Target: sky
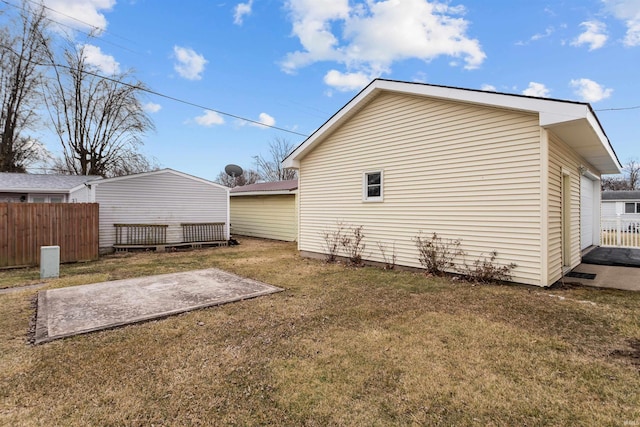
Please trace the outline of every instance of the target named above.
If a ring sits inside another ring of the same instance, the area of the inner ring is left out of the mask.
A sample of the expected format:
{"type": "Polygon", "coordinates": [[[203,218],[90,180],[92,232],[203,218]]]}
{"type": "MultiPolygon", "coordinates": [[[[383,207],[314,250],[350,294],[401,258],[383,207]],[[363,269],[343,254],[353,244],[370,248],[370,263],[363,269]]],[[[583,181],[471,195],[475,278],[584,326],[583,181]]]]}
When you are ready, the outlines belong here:
{"type": "MultiPolygon", "coordinates": [[[[268,155],[269,143],[279,137],[297,146],[376,77],[476,89],[591,102],[621,162],[640,158],[640,0],[468,0],[439,2],[423,0],[247,0],[242,2],[218,0],[43,0],[60,31],[69,31],[77,44],[87,44],[88,61],[105,76],[131,69],[150,89],[168,97],[146,94],[142,101],[156,128],[145,136],[143,151],[160,165],[212,180],[230,163],[254,169],[253,155],[268,155]],[[194,106],[166,98],[177,98],[194,106]]],[[[48,140],[44,130],[42,137],[51,151],[57,151],[55,139],[48,140]]]]}

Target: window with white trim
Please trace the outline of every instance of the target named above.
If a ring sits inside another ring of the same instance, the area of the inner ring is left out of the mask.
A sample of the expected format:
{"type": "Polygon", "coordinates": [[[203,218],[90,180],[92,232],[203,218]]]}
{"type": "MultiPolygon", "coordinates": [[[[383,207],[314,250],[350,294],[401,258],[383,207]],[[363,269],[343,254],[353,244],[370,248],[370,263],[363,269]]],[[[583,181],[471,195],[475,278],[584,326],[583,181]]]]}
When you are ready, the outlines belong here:
{"type": "Polygon", "coordinates": [[[640,213],[640,202],[626,202],[625,205],[625,213],[627,214],[640,213]]]}
{"type": "Polygon", "coordinates": [[[383,201],[383,171],[373,171],[371,172],[365,172],[363,179],[363,201],[383,201]]]}

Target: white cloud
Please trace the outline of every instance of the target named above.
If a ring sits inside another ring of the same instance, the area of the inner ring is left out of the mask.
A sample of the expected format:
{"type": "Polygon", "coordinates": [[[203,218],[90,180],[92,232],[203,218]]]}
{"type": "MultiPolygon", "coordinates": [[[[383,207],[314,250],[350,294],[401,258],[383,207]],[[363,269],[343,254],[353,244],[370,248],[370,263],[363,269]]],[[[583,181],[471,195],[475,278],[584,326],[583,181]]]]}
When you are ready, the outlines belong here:
{"type": "Polygon", "coordinates": [[[200,80],[204,71],[205,66],[208,62],[203,56],[195,52],[193,49],[184,47],[174,46],[174,56],[177,61],[174,65],[174,69],[181,76],[189,80],[200,80]]]}
{"type": "Polygon", "coordinates": [[[497,92],[497,88],[495,86],[488,84],[484,84],[481,86],[481,90],[486,91],[493,92],[497,92]]]}
{"type": "Polygon", "coordinates": [[[570,80],[570,86],[574,88],[574,93],[580,97],[584,101],[591,103],[597,102],[603,99],[610,97],[614,89],[606,88],[592,80],[585,78],[570,80]]]}
{"type": "Polygon", "coordinates": [[[250,0],[246,3],[241,3],[237,4],[234,10],[234,24],[238,25],[242,25],[245,15],[250,15],[252,11],[253,0],[250,0]]]}
{"type": "MultiPolygon", "coordinates": [[[[44,5],[50,8],[47,12],[52,19],[63,24],[71,27],[90,31],[94,30],[101,32],[105,30],[107,26],[107,21],[105,17],[101,12],[107,12],[111,10],[116,3],[116,0],[43,0],[44,5]]],[[[60,28],[61,31],[66,31],[68,28],[60,28]]]]}
{"type": "Polygon", "coordinates": [[[552,27],[547,27],[544,33],[538,33],[533,35],[530,40],[534,41],[551,36],[555,31],[556,30],[552,27]]]}
{"type": "Polygon", "coordinates": [[[259,117],[257,121],[261,124],[256,123],[248,122],[251,126],[261,127],[265,127],[261,125],[270,126],[274,126],[276,122],[276,121],[273,117],[268,114],[263,112],[259,114],[259,117]]]}
{"type": "Polygon", "coordinates": [[[120,72],[119,64],[113,56],[105,54],[101,51],[100,47],[88,44],[86,44],[82,47],[86,63],[94,67],[104,74],[110,75],[114,75],[120,72]]]}
{"type": "Polygon", "coordinates": [[[550,90],[546,88],[545,84],[534,82],[530,82],[528,88],[522,91],[522,94],[527,96],[544,97],[548,96],[550,90]]]}
{"type": "Polygon", "coordinates": [[[152,102],[148,102],[142,106],[143,110],[149,113],[155,113],[159,112],[162,108],[161,104],[157,104],[152,102]]]}
{"type": "Polygon", "coordinates": [[[528,40],[524,41],[520,40],[515,42],[515,45],[520,46],[524,46],[529,45],[531,41],[532,42],[540,40],[544,38],[550,37],[556,30],[555,28],[551,26],[552,27],[547,27],[543,33],[537,33],[531,36],[528,40]]]}
{"type": "Polygon", "coordinates": [[[353,73],[342,73],[336,70],[330,70],[324,77],[324,83],[340,91],[349,91],[363,89],[372,79],[371,77],[361,72],[353,73]]]}
{"type": "Polygon", "coordinates": [[[591,51],[603,47],[608,38],[606,31],[606,25],[599,21],[586,21],[581,23],[580,26],[585,28],[585,31],[572,41],[570,45],[576,46],[589,45],[589,50],[591,51]]]}
{"type": "Polygon", "coordinates": [[[224,118],[219,114],[213,111],[205,110],[203,115],[195,117],[195,122],[201,126],[210,127],[215,125],[219,125],[224,124],[224,118]]]}
{"type": "Polygon", "coordinates": [[[624,21],[627,28],[627,31],[624,40],[624,44],[630,47],[636,46],[640,46],[640,0],[603,0],[608,10],[618,19],[624,21]]]}
{"type": "Polygon", "coordinates": [[[347,69],[341,76],[356,75],[378,76],[384,73],[389,73],[394,62],[412,58],[430,61],[442,55],[461,59],[467,69],[478,68],[486,57],[478,40],[467,37],[468,20],[461,18],[465,8],[441,3],[431,3],[426,0],[389,0],[371,1],[350,5],[348,0],[288,0],[285,7],[290,11],[293,35],[299,39],[303,49],[295,52],[290,52],[282,63],[283,71],[294,72],[300,68],[319,61],[333,61],[344,65],[347,69]]]}
{"type": "Polygon", "coordinates": [[[261,123],[268,126],[274,126],[276,122],[274,118],[268,114],[263,112],[264,113],[260,113],[259,118],[260,123],[261,123]]]}

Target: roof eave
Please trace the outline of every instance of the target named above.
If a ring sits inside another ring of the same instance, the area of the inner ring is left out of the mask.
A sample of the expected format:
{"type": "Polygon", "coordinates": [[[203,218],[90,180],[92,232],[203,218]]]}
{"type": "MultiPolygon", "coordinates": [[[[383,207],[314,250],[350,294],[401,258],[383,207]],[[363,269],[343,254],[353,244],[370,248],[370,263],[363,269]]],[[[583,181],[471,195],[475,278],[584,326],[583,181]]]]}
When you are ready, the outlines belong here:
{"type": "Polygon", "coordinates": [[[229,195],[233,197],[236,196],[248,196],[271,195],[286,195],[297,194],[298,190],[274,190],[272,191],[259,191],[237,192],[233,192],[229,195]]]}
{"type": "MultiPolygon", "coordinates": [[[[283,167],[296,169],[300,167],[300,160],[352,115],[362,108],[379,93],[386,91],[455,101],[508,109],[539,114],[540,127],[560,129],[563,124],[584,120],[581,124],[588,127],[591,133],[588,147],[596,155],[589,155],[586,149],[575,150],[602,173],[620,173],[621,165],[599,122],[588,104],[578,102],[530,97],[517,95],[448,87],[377,79],[373,81],[344,106],[299,146],[282,162],[283,167]]],[[[582,145],[573,141],[571,145],[575,148],[582,145]]]]}

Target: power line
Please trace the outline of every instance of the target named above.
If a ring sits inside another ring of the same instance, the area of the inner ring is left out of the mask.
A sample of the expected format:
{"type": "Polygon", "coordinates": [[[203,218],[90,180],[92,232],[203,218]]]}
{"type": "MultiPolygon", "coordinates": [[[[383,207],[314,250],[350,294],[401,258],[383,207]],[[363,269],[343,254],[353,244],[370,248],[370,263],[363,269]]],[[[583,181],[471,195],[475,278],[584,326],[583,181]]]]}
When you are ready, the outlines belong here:
{"type": "MultiPolygon", "coordinates": [[[[139,90],[153,95],[180,103],[216,113],[222,115],[244,121],[255,125],[293,134],[307,138],[308,135],[280,127],[263,123],[258,121],[220,110],[201,105],[193,102],[184,100],[176,97],[158,92],[151,89],[132,84],[110,77],[104,76],[100,74],[86,70],[81,70],[82,73],[90,75],[125,86],[139,90]]],[[[49,63],[41,63],[24,59],[29,62],[39,66],[58,67],[73,71],[72,67],[63,64],[49,63]]],[[[18,55],[10,46],[0,45],[0,47],[10,51],[15,54],[18,55]]]]}
{"type": "Polygon", "coordinates": [[[640,105],[637,106],[627,107],[613,108],[601,109],[597,109],[594,111],[614,111],[631,110],[640,109],[640,105]]]}
{"type": "MultiPolygon", "coordinates": [[[[140,55],[141,53],[120,44],[112,42],[108,40],[99,38],[95,35],[91,33],[71,26],[56,20],[46,15],[45,19],[58,25],[83,34],[88,37],[97,41],[140,55]]],[[[61,15],[77,21],[97,30],[99,30],[113,35],[124,40],[132,41],[121,36],[115,34],[106,30],[101,30],[100,28],[81,20],[57,11],[42,4],[43,8],[60,14],[61,15]]],[[[20,6],[11,3],[6,0],[0,0],[3,3],[9,6],[21,10],[20,6]]],[[[31,0],[25,0],[31,3],[41,5],[31,0]]]]}

